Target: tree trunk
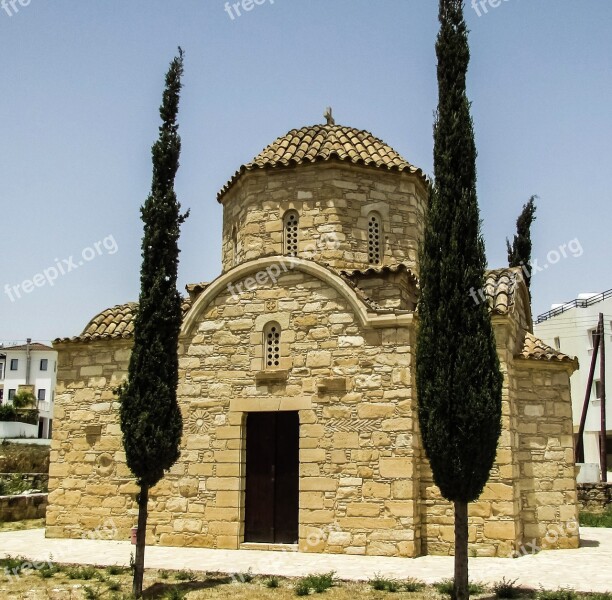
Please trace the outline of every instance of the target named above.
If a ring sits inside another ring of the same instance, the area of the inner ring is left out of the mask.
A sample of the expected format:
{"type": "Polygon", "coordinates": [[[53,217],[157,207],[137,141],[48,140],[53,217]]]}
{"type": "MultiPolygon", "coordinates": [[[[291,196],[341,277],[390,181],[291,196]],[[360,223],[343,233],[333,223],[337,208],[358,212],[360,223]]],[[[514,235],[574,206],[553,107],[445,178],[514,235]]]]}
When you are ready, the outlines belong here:
{"type": "Polygon", "coordinates": [[[142,485],[140,493],[138,496],[138,503],[139,507],[136,546],[136,552],[134,565],[133,584],[133,594],[135,598],[141,598],[142,594],[144,567],[146,533],[146,529],[148,513],[148,501],[149,489],[147,485],[142,485]]]}
{"type": "Polygon", "coordinates": [[[454,505],[455,519],[455,553],[454,576],[454,600],[468,600],[469,596],[468,583],[468,504],[464,502],[455,501],[454,505]]]}

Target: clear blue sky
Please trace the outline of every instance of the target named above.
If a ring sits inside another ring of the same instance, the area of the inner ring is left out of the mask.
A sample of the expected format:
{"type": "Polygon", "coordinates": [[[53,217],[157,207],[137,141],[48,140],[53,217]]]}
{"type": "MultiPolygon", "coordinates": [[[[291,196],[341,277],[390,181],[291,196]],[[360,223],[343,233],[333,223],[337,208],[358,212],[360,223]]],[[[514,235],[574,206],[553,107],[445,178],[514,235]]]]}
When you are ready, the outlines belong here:
{"type": "MultiPolygon", "coordinates": [[[[97,0],[32,0],[11,15],[0,9],[1,97],[0,144],[0,340],[49,339],[78,334],[92,316],[108,306],[138,299],[141,225],[139,209],[150,188],[150,147],[156,138],[163,77],[179,43],[187,51],[180,117],[183,151],[176,187],[182,204],[192,210],[181,237],[180,285],[215,278],[220,272],[221,209],[215,194],[239,166],[288,129],[321,122],[325,106],[332,105],[338,123],[370,130],[428,173],[432,171],[432,120],[437,98],[434,43],[438,27],[435,0],[269,0],[232,20],[220,0],[97,0]],[[12,301],[3,290],[60,263],[67,272],[70,255],[78,267],[12,301]]],[[[469,82],[479,154],[479,200],[490,267],[506,266],[505,237],[513,233],[516,217],[531,194],[539,194],[534,254],[542,266],[550,252],[577,239],[583,254],[573,250],[533,278],[534,313],[544,312],[551,302],[569,300],[578,293],[612,288],[609,233],[612,220],[612,35],[611,0],[505,0],[481,16],[466,5],[472,53],[469,82]]]]}

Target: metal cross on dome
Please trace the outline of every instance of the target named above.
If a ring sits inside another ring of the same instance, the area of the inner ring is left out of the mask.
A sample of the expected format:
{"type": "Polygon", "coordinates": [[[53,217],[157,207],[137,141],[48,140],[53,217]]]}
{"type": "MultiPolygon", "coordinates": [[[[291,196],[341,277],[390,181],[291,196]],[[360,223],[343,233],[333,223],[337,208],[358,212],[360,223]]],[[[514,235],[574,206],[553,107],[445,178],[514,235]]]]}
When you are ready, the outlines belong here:
{"type": "Polygon", "coordinates": [[[335,125],[335,120],[332,115],[332,109],[331,107],[327,107],[324,115],[325,119],[326,117],[327,125],[335,125]]]}

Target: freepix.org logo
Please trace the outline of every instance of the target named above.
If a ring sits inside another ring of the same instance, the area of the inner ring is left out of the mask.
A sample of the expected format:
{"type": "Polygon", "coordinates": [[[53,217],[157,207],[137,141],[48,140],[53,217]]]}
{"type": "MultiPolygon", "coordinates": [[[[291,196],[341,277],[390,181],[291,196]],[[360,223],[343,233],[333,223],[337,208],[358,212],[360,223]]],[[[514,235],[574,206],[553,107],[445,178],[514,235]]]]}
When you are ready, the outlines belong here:
{"type": "Polygon", "coordinates": [[[32,0],[0,0],[0,6],[6,13],[10,17],[18,13],[20,9],[19,7],[26,7],[30,5],[32,0]]]}

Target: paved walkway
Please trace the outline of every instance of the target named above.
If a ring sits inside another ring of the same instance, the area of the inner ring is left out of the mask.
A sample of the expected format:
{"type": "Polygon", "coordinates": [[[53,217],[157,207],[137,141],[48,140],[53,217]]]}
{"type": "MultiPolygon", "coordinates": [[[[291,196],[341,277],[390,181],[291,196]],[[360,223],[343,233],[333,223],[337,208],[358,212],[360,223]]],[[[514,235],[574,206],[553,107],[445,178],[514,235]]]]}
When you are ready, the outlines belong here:
{"type": "MultiPolygon", "coordinates": [[[[399,579],[413,577],[432,583],[453,575],[453,557],[427,556],[414,559],[244,550],[237,551],[149,546],[146,551],[146,567],[229,573],[242,573],[251,568],[255,574],[298,576],[335,570],[338,578],[348,580],[367,580],[376,573],[399,579]]],[[[548,589],[570,587],[578,591],[612,591],[612,529],[581,528],[582,545],[580,549],[547,551],[514,559],[504,558],[470,558],[470,580],[491,583],[505,578],[516,579],[521,584],[536,588],[542,586],[548,589]]],[[[0,533],[0,557],[21,555],[32,561],[46,561],[52,555],[54,562],[92,564],[103,566],[114,564],[127,565],[133,548],[129,542],[84,540],[46,539],[42,529],[0,533]]]]}

